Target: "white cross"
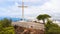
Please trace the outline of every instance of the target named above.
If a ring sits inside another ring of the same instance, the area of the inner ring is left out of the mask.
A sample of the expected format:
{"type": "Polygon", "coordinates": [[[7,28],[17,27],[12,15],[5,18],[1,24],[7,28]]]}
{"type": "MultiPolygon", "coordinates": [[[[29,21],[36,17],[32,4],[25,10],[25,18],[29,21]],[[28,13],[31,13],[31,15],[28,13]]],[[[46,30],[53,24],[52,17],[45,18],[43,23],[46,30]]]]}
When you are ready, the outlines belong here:
{"type": "Polygon", "coordinates": [[[23,0],[22,1],[22,6],[18,6],[18,7],[22,7],[22,19],[24,22],[24,8],[28,6],[24,6],[24,4],[23,0]]]}

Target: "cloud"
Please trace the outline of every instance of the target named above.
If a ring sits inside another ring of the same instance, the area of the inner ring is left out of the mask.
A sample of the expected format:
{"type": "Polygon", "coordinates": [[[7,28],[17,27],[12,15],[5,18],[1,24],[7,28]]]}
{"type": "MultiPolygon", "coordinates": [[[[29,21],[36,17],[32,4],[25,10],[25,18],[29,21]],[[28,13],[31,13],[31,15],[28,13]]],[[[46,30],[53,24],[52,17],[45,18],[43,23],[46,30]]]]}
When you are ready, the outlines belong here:
{"type": "MultiPolygon", "coordinates": [[[[33,19],[33,18],[36,18],[39,14],[48,14],[52,16],[52,18],[60,18],[60,0],[44,0],[42,1],[42,0],[24,0],[24,2],[31,2],[32,5],[34,6],[29,6],[27,8],[24,8],[24,16],[25,16],[25,18],[32,18],[33,19]],[[41,6],[39,5],[38,6],[33,5],[34,4],[36,3],[40,4],[41,2],[43,2],[44,4],[43,4],[41,6]],[[32,3],[34,3],[32,4],[32,3]]],[[[21,13],[22,13],[22,11],[21,8],[16,7],[19,6],[19,5],[22,6],[18,3],[18,1],[21,1],[21,0],[9,0],[9,1],[14,1],[15,3],[14,5],[8,7],[8,8],[1,9],[5,11],[5,13],[3,14],[3,17],[4,15],[11,16],[11,17],[21,17],[21,13]],[[17,2],[16,2],[17,1],[17,2]],[[8,14],[8,15],[7,14],[8,14]]]]}
{"type": "Polygon", "coordinates": [[[49,12],[52,12],[50,13],[52,15],[53,18],[58,18],[60,14],[59,13],[60,13],[60,0],[50,0],[51,1],[44,4],[44,5],[41,7],[42,9],[49,10],[49,12]],[[52,14],[51,13],[52,13],[52,14]],[[59,15],[58,14],[59,14],[59,15]]]}
{"type": "Polygon", "coordinates": [[[60,13],[59,15],[60,11],[60,0],[50,0],[50,1],[45,3],[44,5],[40,6],[32,6],[28,9],[26,10],[27,14],[25,15],[31,14],[28,16],[32,15],[31,16],[35,17],[40,14],[48,14],[52,16],[52,18],[60,18],[60,13]],[[29,10],[30,10],[30,11],[29,12],[29,10]]]}
{"type": "MultiPolygon", "coordinates": [[[[32,7],[32,3],[34,5],[40,5],[45,4],[43,3],[50,1],[48,0],[23,0],[24,2],[24,4],[31,5],[32,7]]],[[[8,0],[6,1],[13,2],[22,3],[22,0],[8,0]]]]}
{"type": "Polygon", "coordinates": [[[10,1],[18,1],[29,2],[38,2],[42,0],[7,0],[10,1]]]}

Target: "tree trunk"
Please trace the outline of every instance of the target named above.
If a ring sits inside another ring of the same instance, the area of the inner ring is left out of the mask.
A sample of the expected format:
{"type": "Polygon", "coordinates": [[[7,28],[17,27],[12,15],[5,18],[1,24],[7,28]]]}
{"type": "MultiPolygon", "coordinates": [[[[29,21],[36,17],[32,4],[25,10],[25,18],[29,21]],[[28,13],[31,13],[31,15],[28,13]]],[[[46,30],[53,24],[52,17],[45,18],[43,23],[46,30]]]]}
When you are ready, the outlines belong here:
{"type": "Polygon", "coordinates": [[[43,19],[44,29],[44,34],[45,34],[45,19],[43,19]]]}
{"type": "Polygon", "coordinates": [[[43,24],[45,24],[45,19],[43,19],[43,24]]]}

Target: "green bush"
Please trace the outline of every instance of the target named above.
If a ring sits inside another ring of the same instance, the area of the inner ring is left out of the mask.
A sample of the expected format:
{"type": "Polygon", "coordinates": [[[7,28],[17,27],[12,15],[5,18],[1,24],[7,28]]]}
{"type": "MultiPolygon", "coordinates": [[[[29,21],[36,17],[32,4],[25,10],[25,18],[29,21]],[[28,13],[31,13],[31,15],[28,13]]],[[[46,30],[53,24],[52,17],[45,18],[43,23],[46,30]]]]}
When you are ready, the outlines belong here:
{"type": "Polygon", "coordinates": [[[49,19],[45,25],[46,29],[45,27],[45,34],[60,34],[60,26],[59,26],[51,21],[49,19]]]}
{"type": "Polygon", "coordinates": [[[15,34],[14,28],[15,27],[11,26],[11,20],[9,20],[5,18],[6,19],[0,20],[0,34],[15,34]]]}
{"type": "Polygon", "coordinates": [[[0,23],[1,23],[3,27],[7,27],[11,26],[11,22],[13,22],[9,19],[5,18],[4,19],[0,21],[0,23]]]}

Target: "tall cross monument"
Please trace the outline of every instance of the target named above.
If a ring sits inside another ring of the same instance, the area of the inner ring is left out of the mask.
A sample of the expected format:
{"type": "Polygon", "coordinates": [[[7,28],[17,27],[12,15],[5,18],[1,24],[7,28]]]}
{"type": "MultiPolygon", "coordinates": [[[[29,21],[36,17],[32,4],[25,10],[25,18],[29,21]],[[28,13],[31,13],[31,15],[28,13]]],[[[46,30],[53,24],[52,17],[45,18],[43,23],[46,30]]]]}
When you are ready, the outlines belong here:
{"type": "Polygon", "coordinates": [[[22,9],[22,21],[24,21],[24,8],[28,6],[24,6],[24,1],[22,0],[22,6],[21,6],[17,6],[20,8],[21,7],[22,9]]]}

